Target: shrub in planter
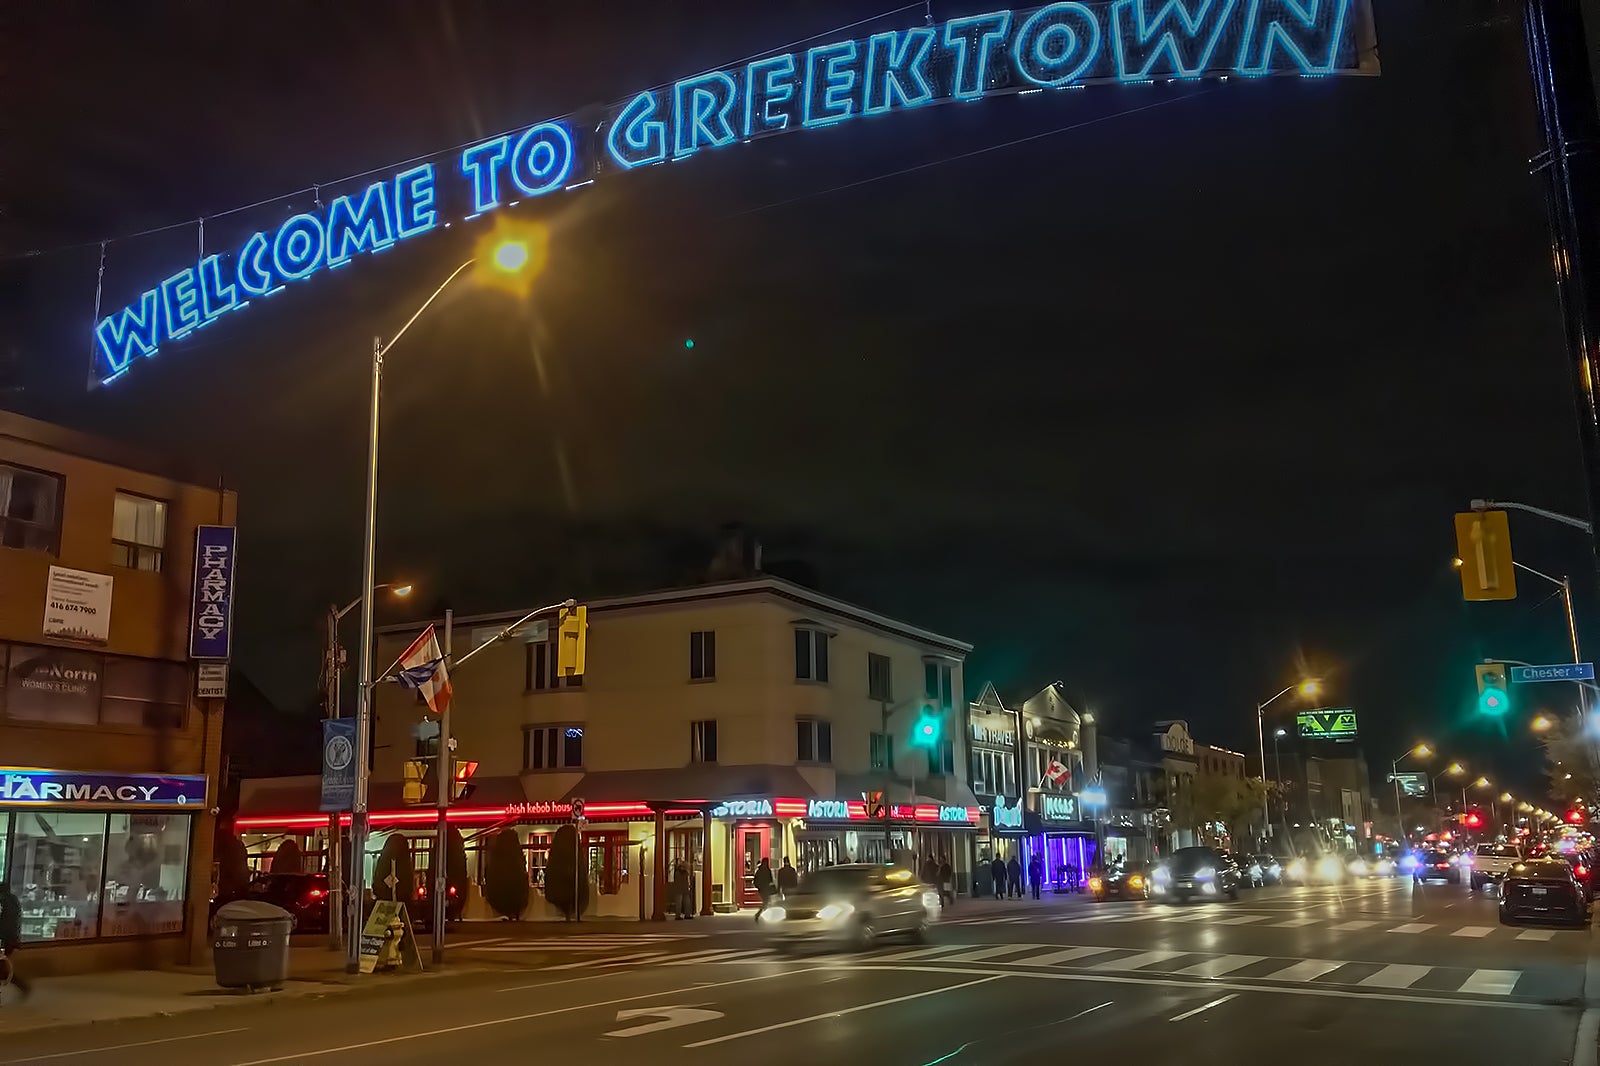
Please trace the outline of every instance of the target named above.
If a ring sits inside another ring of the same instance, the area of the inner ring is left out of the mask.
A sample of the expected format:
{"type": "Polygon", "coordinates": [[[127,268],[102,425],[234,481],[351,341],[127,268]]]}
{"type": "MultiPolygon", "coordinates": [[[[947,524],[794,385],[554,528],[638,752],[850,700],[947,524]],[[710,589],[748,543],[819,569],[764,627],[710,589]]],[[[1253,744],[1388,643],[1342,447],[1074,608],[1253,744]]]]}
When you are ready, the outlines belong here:
{"type": "Polygon", "coordinates": [[[503,918],[517,919],[526,908],[530,893],[528,873],[522,845],[515,831],[507,829],[495,834],[490,840],[486,856],[485,897],[491,908],[503,918]]]}
{"type": "Polygon", "coordinates": [[[578,875],[577,836],[575,827],[569,825],[560,827],[552,840],[549,862],[546,870],[544,891],[547,900],[570,919],[581,913],[588,901],[588,889],[587,878],[578,875]]]}

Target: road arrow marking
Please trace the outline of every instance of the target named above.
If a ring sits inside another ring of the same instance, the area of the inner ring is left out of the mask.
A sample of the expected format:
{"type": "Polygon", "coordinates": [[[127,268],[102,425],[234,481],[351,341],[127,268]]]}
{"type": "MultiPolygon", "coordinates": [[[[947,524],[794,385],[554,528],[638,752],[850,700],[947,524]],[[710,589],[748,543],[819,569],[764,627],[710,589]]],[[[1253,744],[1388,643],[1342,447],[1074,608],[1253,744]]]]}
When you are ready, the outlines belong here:
{"type": "Polygon", "coordinates": [[[617,1012],[616,1021],[623,1022],[638,1018],[659,1018],[663,1020],[611,1031],[603,1035],[611,1037],[632,1037],[697,1023],[719,1019],[724,1016],[722,1012],[691,1006],[672,1006],[655,1007],[621,1010],[617,1012]]]}

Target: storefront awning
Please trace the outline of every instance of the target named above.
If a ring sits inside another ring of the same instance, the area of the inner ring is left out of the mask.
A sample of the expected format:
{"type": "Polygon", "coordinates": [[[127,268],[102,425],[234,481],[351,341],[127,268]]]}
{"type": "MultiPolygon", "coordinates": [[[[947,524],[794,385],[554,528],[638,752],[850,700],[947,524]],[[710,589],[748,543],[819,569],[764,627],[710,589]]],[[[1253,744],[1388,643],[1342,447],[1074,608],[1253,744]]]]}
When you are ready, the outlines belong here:
{"type": "Polygon", "coordinates": [[[812,798],[816,793],[794,767],[772,765],[699,766],[633,771],[599,771],[586,774],[562,799],[582,798],[586,803],[628,801],[675,804],[692,807],[718,804],[748,797],[786,796],[812,798]]]}
{"type": "MultiPolygon", "coordinates": [[[[321,777],[287,778],[244,780],[241,784],[238,814],[246,816],[299,815],[316,812],[321,808],[321,777]]],[[[517,776],[472,778],[470,792],[452,805],[467,807],[504,807],[524,802],[528,798],[517,776]]],[[[372,781],[369,786],[368,810],[432,809],[438,802],[430,781],[421,804],[405,804],[403,796],[403,785],[399,782],[372,781]]]]}

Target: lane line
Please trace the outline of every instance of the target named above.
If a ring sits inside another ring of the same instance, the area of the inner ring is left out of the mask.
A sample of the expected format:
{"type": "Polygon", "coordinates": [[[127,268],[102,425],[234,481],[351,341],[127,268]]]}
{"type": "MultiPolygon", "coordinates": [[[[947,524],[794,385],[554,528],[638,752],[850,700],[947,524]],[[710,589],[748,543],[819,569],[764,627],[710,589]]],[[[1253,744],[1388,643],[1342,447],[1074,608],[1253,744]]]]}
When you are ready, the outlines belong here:
{"type": "Polygon", "coordinates": [[[1511,970],[1477,969],[1457,991],[1489,995],[1511,995],[1522,971],[1511,970]]]}
{"type": "Polygon", "coordinates": [[[1522,941],[1537,941],[1542,942],[1551,940],[1556,933],[1552,930],[1525,930],[1518,933],[1515,939],[1522,941]]]}
{"type": "Polygon", "coordinates": [[[1403,964],[1391,964],[1358,982],[1358,986],[1385,988],[1407,988],[1431,972],[1432,967],[1428,966],[1403,964]]]}
{"type": "Polygon", "coordinates": [[[1194,1016],[1236,998],[1239,993],[1231,993],[1199,1007],[1170,1018],[1168,1022],[1178,1022],[1194,1016]]]}
{"type": "Polygon", "coordinates": [[[1450,934],[1453,936],[1481,938],[1487,936],[1493,932],[1493,927],[1487,927],[1467,926],[1456,930],[1450,934]]]}
{"type": "Polygon", "coordinates": [[[1312,959],[1305,959],[1281,970],[1261,976],[1261,979],[1300,982],[1310,982],[1345,965],[1343,961],[1312,959]]]}
{"type": "Polygon", "coordinates": [[[38,1055],[21,1058],[1,1060],[5,1065],[49,1061],[157,1045],[245,1032],[249,1030],[243,1027],[141,1041],[71,1051],[38,1055]]]}
{"type": "Polygon", "coordinates": [[[1392,933],[1407,934],[1419,934],[1435,927],[1432,923],[1408,923],[1393,928],[1387,931],[1392,933]]]}
{"type": "Polygon", "coordinates": [[[684,1045],[687,1050],[709,1046],[823,1020],[831,1019],[869,1010],[972,987],[997,980],[1010,975],[996,974],[984,978],[951,986],[932,989],[906,995],[823,1013],[722,1036],[684,1045]]]}
{"type": "Polygon", "coordinates": [[[265,1066],[269,1064],[316,1058],[352,1051],[385,1046],[436,1036],[444,1036],[596,1008],[669,996],[700,994],[710,989],[771,980],[782,976],[795,976],[816,971],[822,967],[811,968],[710,983],[700,983],[665,991],[645,993],[487,1020],[344,1045],[298,1052],[266,1058],[236,1062],[232,1066],[265,1066]]]}
{"type": "Polygon", "coordinates": [[[1201,963],[1178,970],[1178,974],[1209,978],[1216,978],[1265,960],[1267,957],[1252,955],[1236,955],[1231,954],[1215,957],[1201,963]]]}
{"type": "Polygon", "coordinates": [[[1129,970],[1160,963],[1190,953],[1170,950],[1154,950],[1119,959],[1094,964],[1090,968],[1099,971],[1129,970]]]}

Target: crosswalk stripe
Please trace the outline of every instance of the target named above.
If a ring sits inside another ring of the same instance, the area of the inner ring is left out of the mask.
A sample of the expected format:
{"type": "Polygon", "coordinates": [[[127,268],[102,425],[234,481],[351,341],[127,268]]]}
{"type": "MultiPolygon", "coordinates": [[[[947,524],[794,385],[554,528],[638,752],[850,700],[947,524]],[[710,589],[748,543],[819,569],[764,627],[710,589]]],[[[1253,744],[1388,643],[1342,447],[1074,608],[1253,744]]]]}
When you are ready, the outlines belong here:
{"type": "Polygon", "coordinates": [[[1408,923],[1390,929],[1388,932],[1406,934],[1419,934],[1435,927],[1429,923],[1408,923]]]}
{"type": "Polygon", "coordinates": [[[675,958],[661,965],[694,965],[714,963],[726,963],[738,961],[748,961],[753,958],[770,956],[773,952],[769,947],[751,950],[728,950],[712,953],[709,957],[685,961],[675,958]]]}
{"type": "Polygon", "coordinates": [[[1140,953],[1126,958],[1111,960],[1095,964],[1090,968],[1096,970],[1131,970],[1157,964],[1185,954],[1185,952],[1165,950],[1155,950],[1140,953]]]}
{"type": "Polygon", "coordinates": [[[1285,968],[1263,976],[1265,979],[1292,982],[1310,982],[1345,965],[1342,961],[1307,959],[1285,968]]]}
{"type": "Polygon", "coordinates": [[[876,962],[901,961],[916,959],[924,959],[934,956],[962,950],[968,945],[942,945],[931,947],[925,947],[883,955],[876,955],[870,956],[869,961],[876,962]]]}
{"type": "Polygon", "coordinates": [[[1253,915],[1245,914],[1219,919],[1214,923],[1221,925],[1244,925],[1264,921],[1266,916],[1260,915],[1253,915]]]}
{"type": "Polygon", "coordinates": [[[1315,924],[1324,919],[1305,917],[1297,917],[1274,923],[1272,927],[1279,928],[1295,928],[1315,924]]]}
{"type": "Polygon", "coordinates": [[[572,946],[550,942],[529,942],[479,946],[469,950],[477,952],[512,953],[528,953],[541,952],[595,954],[616,950],[620,945],[582,945],[572,946]]]}
{"type": "Polygon", "coordinates": [[[1428,974],[1432,968],[1428,966],[1400,964],[1391,964],[1358,982],[1362,987],[1407,988],[1428,974]]]}
{"type": "Polygon", "coordinates": [[[546,967],[542,969],[549,970],[564,970],[623,964],[623,963],[652,961],[670,957],[668,953],[652,951],[648,951],[601,960],[586,959],[581,961],[546,967]]]}
{"type": "Polygon", "coordinates": [[[1451,936],[1480,938],[1488,935],[1493,932],[1493,927],[1487,927],[1468,926],[1455,930],[1451,936]]]}
{"type": "Polygon", "coordinates": [[[1118,949],[1106,947],[1074,947],[1051,951],[1024,959],[1012,960],[1013,964],[1034,967],[1050,966],[1111,952],[1118,949]]]}
{"type": "Polygon", "coordinates": [[[1548,941],[1554,937],[1554,930],[1526,930],[1518,933],[1515,939],[1523,941],[1548,941]]]}
{"type": "Polygon", "coordinates": [[[674,956],[672,960],[666,965],[690,965],[715,961],[720,961],[723,956],[743,953],[724,949],[708,949],[674,956]]]}
{"type": "Polygon", "coordinates": [[[1333,931],[1342,932],[1363,930],[1377,924],[1377,922],[1368,920],[1355,920],[1331,927],[1333,931]]]}
{"type": "Polygon", "coordinates": [[[1489,995],[1511,995],[1520,976],[1520,971],[1482,969],[1477,969],[1457,991],[1489,995]]]}
{"type": "Polygon", "coordinates": [[[1267,957],[1252,955],[1238,955],[1228,954],[1209,959],[1204,962],[1178,970],[1178,974],[1210,978],[1216,978],[1264,960],[1267,957]]]}
{"type": "Polygon", "coordinates": [[[1008,944],[981,948],[943,957],[940,961],[965,963],[982,961],[988,959],[1021,952],[1033,949],[1037,945],[1023,944],[1008,944]]]}

